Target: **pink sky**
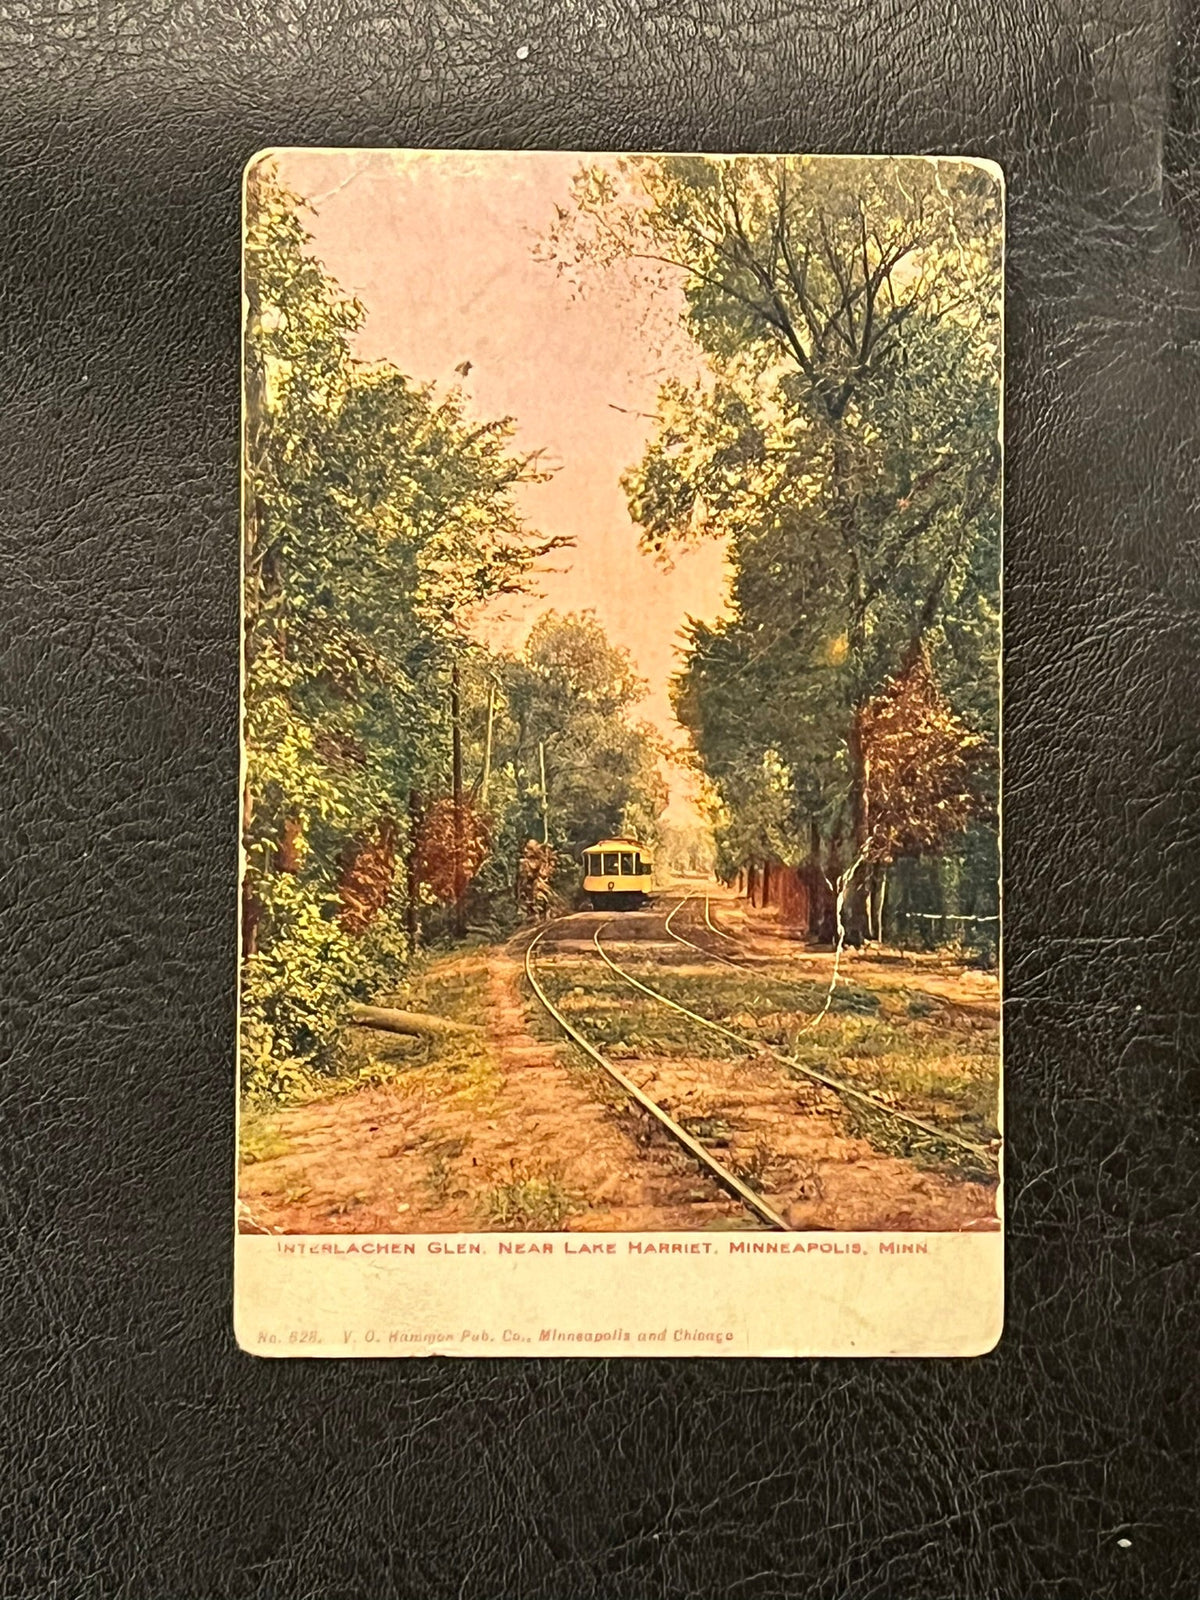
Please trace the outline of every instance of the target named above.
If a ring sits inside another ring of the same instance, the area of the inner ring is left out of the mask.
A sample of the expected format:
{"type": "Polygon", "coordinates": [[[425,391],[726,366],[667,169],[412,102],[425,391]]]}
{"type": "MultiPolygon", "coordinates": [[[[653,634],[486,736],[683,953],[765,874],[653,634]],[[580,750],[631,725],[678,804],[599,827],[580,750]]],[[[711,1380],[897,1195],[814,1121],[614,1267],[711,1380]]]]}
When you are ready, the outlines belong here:
{"type": "MultiPolygon", "coordinates": [[[[531,524],[548,533],[573,535],[576,547],[551,558],[559,568],[538,577],[539,598],[506,602],[507,616],[486,625],[491,643],[518,644],[540,611],[594,609],[611,640],[629,650],[650,687],[640,713],[678,747],[684,736],[670,709],[667,681],[679,663],[677,633],[688,614],[712,620],[723,610],[727,578],[722,547],[713,540],[681,554],[669,572],[641,552],[618,479],[641,456],[652,423],[639,413],[653,412],[663,364],[646,329],[646,311],[665,336],[677,323],[679,302],[668,296],[649,308],[617,270],[584,297],[533,255],[534,243],[553,221],[555,203],[568,206],[570,179],[584,158],[556,153],[291,151],[278,154],[279,178],[317,209],[306,221],[317,254],[342,287],[360,299],[368,315],[357,345],[363,359],[388,359],[416,381],[461,386],[469,406],[481,419],[509,415],[518,421],[517,449],[541,449],[556,471],[549,482],[522,489],[522,507],[531,524]],[[467,359],[473,364],[465,380],[453,370],[467,359]]],[[[672,768],[672,817],[691,820],[691,779],[672,768]]]]}

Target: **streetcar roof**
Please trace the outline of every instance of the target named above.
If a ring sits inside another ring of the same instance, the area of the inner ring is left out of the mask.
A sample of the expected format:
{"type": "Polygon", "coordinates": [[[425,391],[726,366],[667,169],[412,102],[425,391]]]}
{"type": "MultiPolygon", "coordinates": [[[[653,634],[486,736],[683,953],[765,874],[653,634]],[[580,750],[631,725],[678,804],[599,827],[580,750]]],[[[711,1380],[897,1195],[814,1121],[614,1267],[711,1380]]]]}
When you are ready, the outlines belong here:
{"type": "Polygon", "coordinates": [[[584,854],[599,850],[627,850],[632,849],[639,850],[644,857],[649,857],[651,853],[648,847],[639,843],[636,839],[624,837],[602,839],[585,849],[584,854]]]}

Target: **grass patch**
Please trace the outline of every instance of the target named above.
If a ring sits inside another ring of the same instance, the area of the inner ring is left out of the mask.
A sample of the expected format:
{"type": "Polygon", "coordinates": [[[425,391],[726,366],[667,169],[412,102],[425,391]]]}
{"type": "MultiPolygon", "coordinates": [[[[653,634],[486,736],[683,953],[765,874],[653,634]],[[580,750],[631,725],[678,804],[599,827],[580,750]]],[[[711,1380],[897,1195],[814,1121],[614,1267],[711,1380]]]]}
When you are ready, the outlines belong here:
{"type": "Polygon", "coordinates": [[[444,1152],[438,1151],[429,1159],[426,1177],[426,1184],[433,1202],[440,1205],[447,1199],[453,1175],[453,1169],[450,1161],[444,1152]]]}
{"type": "Polygon", "coordinates": [[[514,1169],[511,1178],[490,1188],[482,1198],[481,1211],[486,1224],[503,1231],[530,1232],[559,1231],[570,1214],[578,1208],[574,1198],[554,1175],[514,1169]]]}
{"type": "Polygon", "coordinates": [[[733,1131],[730,1123],[723,1117],[718,1114],[699,1114],[697,1115],[681,1115],[676,1118],[679,1125],[695,1138],[706,1144],[716,1147],[727,1147],[730,1143],[733,1131]]]}
{"type": "Polygon", "coordinates": [[[908,1016],[912,1018],[925,1018],[935,1013],[938,1009],[936,1001],[929,995],[918,991],[909,995],[906,1006],[908,1016]]]}
{"type": "MultiPolygon", "coordinates": [[[[745,1048],[633,990],[617,974],[586,961],[566,959],[542,969],[539,976],[551,999],[584,1036],[615,1063],[627,1056],[694,1056],[735,1060],[761,1043],[792,1059],[797,1065],[852,1084],[881,1101],[879,1114],[848,1099],[844,1108],[848,1129],[883,1150],[934,1164],[981,1169],[978,1159],[885,1113],[889,1106],[983,1145],[998,1136],[999,1028],[966,1024],[925,994],[843,982],[834,993],[828,1012],[814,1025],[828,994],[825,984],[798,984],[760,973],[678,973],[652,962],[626,963],[631,974],[670,999],[746,1038],[745,1048]]],[[[561,1037],[551,1018],[534,1015],[543,1037],[561,1037]]]]}
{"type": "Polygon", "coordinates": [[[467,1148],[470,1139],[465,1137],[448,1135],[434,1128],[426,1136],[423,1143],[428,1155],[425,1177],[425,1185],[435,1206],[443,1204],[453,1195],[452,1186],[456,1176],[455,1164],[467,1148]]]}
{"type": "Polygon", "coordinates": [[[797,1064],[841,1080],[880,1100],[880,1112],[848,1098],[843,1101],[843,1117],[848,1133],[868,1140],[876,1149],[932,1167],[953,1167],[963,1175],[985,1180],[995,1176],[993,1166],[970,1153],[885,1113],[886,1106],[983,1145],[998,1137],[999,1073],[998,1034],[935,1028],[919,1023],[834,1019],[796,1043],[789,1053],[797,1064]]]}
{"type": "Polygon", "coordinates": [[[240,1165],[246,1166],[274,1159],[289,1153],[292,1147],[290,1143],[271,1119],[251,1110],[243,1110],[239,1123],[239,1149],[240,1165]]]}
{"type": "MultiPolygon", "coordinates": [[[[802,1018],[814,1015],[824,1008],[828,992],[827,983],[782,980],[763,973],[731,974],[727,969],[708,975],[676,973],[655,964],[622,963],[632,974],[670,999],[712,1019],[722,1021],[735,1014],[792,1014],[802,1018]]],[[[873,1015],[880,1010],[879,994],[858,984],[840,981],[828,1008],[831,1014],[873,1015]]]]}
{"type": "MultiPolygon", "coordinates": [[[[573,972],[541,971],[538,977],[549,999],[588,1042],[613,1061],[651,1056],[735,1059],[745,1053],[739,1046],[716,1035],[692,1020],[640,996],[613,973],[588,966],[586,988],[577,983],[573,972]]],[[[530,1016],[533,1029],[542,1038],[561,1039],[560,1027],[540,1007],[530,1016]]]]}
{"type": "MultiPolygon", "coordinates": [[[[996,1176],[995,1166],[972,1152],[861,1104],[851,1101],[846,1107],[844,1118],[848,1133],[864,1139],[881,1152],[912,1161],[919,1166],[935,1170],[953,1169],[962,1177],[981,1182],[993,1181],[996,1176]]],[[[972,1136],[966,1129],[955,1129],[968,1137],[972,1136]]]]}
{"type": "MultiPolygon", "coordinates": [[[[450,1033],[411,1038],[363,1028],[347,1028],[348,1067],[338,1080],[338,1088],[353,1089],[366,1085],[384,1085],[408,1094],[450,1095],[484,1103],[498,1091],[501,1079],[482,1030],[460,1034],[450,1033]]],[[[430,1013],[477,1026],[483,1020],[489,1000],[489,976],[485,958],[473,954],[464,959],[434,962],[412,976],[402,991],[387,997],[383,1003],[430,1013]]]]}
{"type": "Polygon", "coordinates": [[[848,1019],[795,1040],[788,1054],[800,1065],[838,1077],[880,1098],[883,1103],[953,1130],[982,1144],[998,1136],[999,1055],[997,1034],[909,1026],[885,1021],[870,1023],[848,1019]]]}

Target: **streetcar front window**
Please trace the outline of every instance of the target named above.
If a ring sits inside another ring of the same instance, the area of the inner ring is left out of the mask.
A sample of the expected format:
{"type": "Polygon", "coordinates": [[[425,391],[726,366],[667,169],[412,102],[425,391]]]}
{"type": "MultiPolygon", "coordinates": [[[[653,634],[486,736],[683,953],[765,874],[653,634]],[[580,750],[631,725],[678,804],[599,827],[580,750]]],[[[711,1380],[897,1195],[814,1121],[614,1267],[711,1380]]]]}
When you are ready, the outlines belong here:
{"type": "Polygon", "coordinates": [[[634,857],[632,853],[628,852],[623,852],[620,859],[621,863],[620,869],[621,875],[628,876],[632,876],[634,871],[634,857]]]}
{"type": "Polygon", "coordinates": [[[613,852],[606,852],[603,856],[603,862],[602,875],[615,876],[619,875],[620,863],[619,853],[613,852]]]}

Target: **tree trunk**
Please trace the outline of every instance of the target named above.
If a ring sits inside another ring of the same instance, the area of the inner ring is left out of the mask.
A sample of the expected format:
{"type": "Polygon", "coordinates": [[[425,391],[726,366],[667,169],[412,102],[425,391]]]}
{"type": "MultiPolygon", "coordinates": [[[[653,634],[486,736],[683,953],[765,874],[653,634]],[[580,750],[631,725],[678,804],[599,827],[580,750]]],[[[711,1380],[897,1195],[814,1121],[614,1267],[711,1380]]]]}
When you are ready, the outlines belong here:
{"type": "Polygon", "coordinates": [[[480,791],[480,803],[482,808],[486,809],[492,757],[493,731],[497,692],[495,681],[489,683],[485,746],[480,791]]]}
{"type": "Polygon", "coordinates": [[[826,881],[827,892],[823,908],[821,931],[821,941],[836,944],[839,935],[836,912],[836,885],[843,868],[843,841],[839,832],[835,830],[828,842],[826,856],[827,866],[823,875],[826,881]]]}
{"type": "Polygon", "coordinates": [[[808,916],[805,936],[812,939],[819,939],[827,891],[821,864],[821,837],[819,820],[811,818],[809,828],[809,854],[805,874],[808,890],[808,916]]]}
{"type": "Polygon", "coordinates": [[[406,921],[411,955],[417,951],[419,943],[419,896],[418,845],[420,818],[420,798],[417,789],[411,788],[408,799],[409,827],[406,879],[406,921]]]}
{"type": "Polygon", "coordinates": [[[352,1004],[348,1009],[349,1020],[359,1025],[408,1036],[434,1035],[447,1033],[466,1034],[480,1031],[475,1026],[456,1022],[436,1015],[356,1004],[352,1004]]]}
{"type": "Polygon", "coordinates": [[[285,820],[283,835],[275,854],[275,867],[277,871],[292,874],[299,870],[302,835],[301,823],[296,817],[290,817],[285,820]]]}
{"type": "Polygon", "coordinates": [[[452,777],[453,829],[454,929],[456,937],[463,938],[466,932],[465,871],[464,873],[461,714],[459,668],[456,661],[451,674],[452,777]]]}
{"type": "MultiPolygon", "coordinates": [[[[522,832],[526,823],[524,779],[521,757],[525,735],[525,724],[523,716],[518,719],[518,730],[517,741],[512,754],[513,779],[516,802],[521,820],[522,832]]],[[[521,879],[519,857],[512,879],[514,904],[519,907],[521,902],[521,879]]]]}
{"type": "Polygon", "coordinates": [[[242,849],[241,938],[243,958],[256,953],[258,924],[261,914],[261,904],[250,887],[250,871],[246,857],[250,840],[250,829],[253,819],[253,797],[248,780],[243,787],[242,821],[242,849]]]}
{"type": "Polygon", "coordinates": [[[243,958],[257,954],[257,942],[258,926],[262,910],[261,903],[251,888],[249,877],[243,879],[242,890],[242,913],[241,930],[242,952],[243,958]]]}
{"type": "MultiPolygon", "coordinates": [[[[868,593],[859,545],[859,498],[852,480],[852,461],[840,426],[841,412],[835,419],[833,447],[833,508],[848,563],[846,639],[852,686],[849,707],[848,751],[850,775],[848,798],[851,829],[849,865],[860,858],[868,836],[866,759],[862,736],[862,713],[866,698],[863,680],[867,633],[868,593]]],[[[867,923],[865,874],[860,866],[845,889],[841,922],[849,942],[861,941],[867,923]]]]}
{"type": "Polygon", "coordinates": [[[544,845],[548,844],[548,804],[544,747],[544,742],[540,740],[538,746],[541,792],[542,822],[542,841],[544,845]]]}
{"type": "MultiPolygon", "coordinates": [[[[861,860],[869,834],[869,761],[863,743],[861,706],[852,711],[848,742],[850,773],[849,803],[851,827],[850,853],[847,867],[861,860]]],[[[842,923],[849,943],[870,935],[868,904],[868,873],[864,864],[858,867],[845,891],[843,904],[842,923]]]]}

